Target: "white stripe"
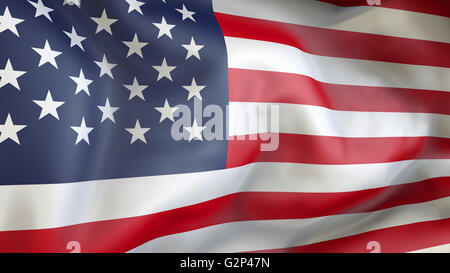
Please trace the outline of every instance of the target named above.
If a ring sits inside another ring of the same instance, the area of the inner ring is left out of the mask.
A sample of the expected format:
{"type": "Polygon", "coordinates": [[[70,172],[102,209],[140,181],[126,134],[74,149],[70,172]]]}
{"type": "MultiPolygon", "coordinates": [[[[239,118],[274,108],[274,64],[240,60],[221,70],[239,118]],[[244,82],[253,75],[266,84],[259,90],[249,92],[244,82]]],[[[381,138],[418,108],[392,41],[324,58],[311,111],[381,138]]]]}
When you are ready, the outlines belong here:
{"type": "Polygon", "coordinates": [[[414,251],[409,252],[412,253],[450,253],[450,244],[447,244],[443,245],[427,248],[414,251]]]}
{"type": "Polygon", "coordinates": [[[379,229],[427,221],[445,219],[450,217],[450,197],[427,202],[396,207],[374,212],[337,215],[307,219],[247,221],[227,223],[158,238],[148,242],[132,250],[131,252],[236,252],[262,250],[300,246],[344,237],[379,229]]]}
{"type": "Polygon", "coordinates": [[[232,37],[225,37],[228,57],[228,64],[229,68],[236,68],[291,73],[309,76],[319,81],[334,84],[391,87],[450,91],[450,68],[436,67],[395,63],[321,56],[306,53],[294,47],[277,43],[232,37]]]}
{"type": "Polygon", "coordinates": [[[450,138],[450,115],[446,115],[423,113],[372,112],[348,111],[333,110],[319,106],[294,104],[276,103],[236,102],[229,102],[229,136],[233,136],[271,132],[313,135],[347,137],[414,137],[429,136],[450,138]],[[274,121],[278,121],[277,116],[273,118],[261,110],[276,108],[279,112],[279,125],[274,128],[268,125],[274,121]]]}
{"type": "Polygon", "coordinates": [[[194,204],[237,192],[252,191],[287,192],[340,192],[360,190],[419,181],[434,177],[450,176],[450,160],[420,160],[378,164],[332,165],[277,163],[258,163],[231,169],[197,173],[157,176],[58,184],[7,186],[0,186],[0,230],[17,230],[51,228],[89,222],[145,215],[194,204]]]}
{"type": "Polygon", "coordinates": [[[343,8],[323,2],[306,0],[213,0],[214,11],[229,14],[296,24],[338,30],[350,31],[407,38],[436,41],[450,43],[450,32],[448,31],[450,23],[450,19],[446,17],[399,10],[386,8],[360,7],[343,8]]]}

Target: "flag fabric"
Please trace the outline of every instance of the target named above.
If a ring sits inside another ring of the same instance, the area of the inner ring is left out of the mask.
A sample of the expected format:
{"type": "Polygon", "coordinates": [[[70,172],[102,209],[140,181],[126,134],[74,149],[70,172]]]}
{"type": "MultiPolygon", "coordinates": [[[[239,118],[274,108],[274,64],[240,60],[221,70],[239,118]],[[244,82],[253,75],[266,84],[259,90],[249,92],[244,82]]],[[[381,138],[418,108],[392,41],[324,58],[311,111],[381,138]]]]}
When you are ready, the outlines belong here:
{"type": "Polygon", "coordinates": [[[450,2],[410,0],[183,0],[5,0],[0,3],[0,252],[404,252],[450,252],[450,2]]]}

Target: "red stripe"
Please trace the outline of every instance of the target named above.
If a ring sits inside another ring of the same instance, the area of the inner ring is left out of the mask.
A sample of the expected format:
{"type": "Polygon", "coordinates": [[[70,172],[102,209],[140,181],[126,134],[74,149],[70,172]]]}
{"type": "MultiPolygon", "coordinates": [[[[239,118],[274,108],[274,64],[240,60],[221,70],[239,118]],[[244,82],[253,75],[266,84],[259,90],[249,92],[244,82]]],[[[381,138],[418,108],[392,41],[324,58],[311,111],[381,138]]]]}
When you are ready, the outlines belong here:
{"type": "MultiPolygon", "coordinates": [[[[443,16],[450,17],[450,5],[448,1],[442,0],[379,0],[381,4],[379,7],[389,8],[410,11],[425,13],[443,16]]],[[[320,0],[318,1],[326,2],[337,5],[345,7],[358,6],[368,6],[368,0],[320,0]]],[[[375,1],[371,1],[372,4],[375,1]]]]}
{"type": "Polygon", "coordinates": [[[351,192],[323,193],[244,192],[229,195],[194,205],[144,216],[105,221],[94,222],[59,228],[35,230],[11,231],[0,232],[0,252],[69,252],[65,248],[68,241],[78,241],[81,245],[81,252],[125,252],[153,239],[163,236],[201,228],[213,225],[237,221],[287,219],[298,219],[348,213],[368,212],[396,206],[424,202],[450,196],[450,177],[440,177],[413,183],[351,192]]]}
{"type": "Polygon", "coordinates": [[[323,83],[306,76],[296,74],[255,70],[237,69],[229,68],[229,100],[235,102],[263,102],[286,103],[313,105],[320,106],[335,110],[358,111],[399,112],[433,113],[450,115],[450,92],[396,88],[357,86],[323,83]]]}
{"type": "Polygon", "coordinates": [[[331,252],[336,253],[370,253],[373,248],[368,248],[367,244],[372,241],[378,242],[380,246],[380,251],[386,253],[392,253],[407,252],[446,244],[450,243],[450,217],[449,219],[422,222],[377,230],[356,235],[327,241],[313,244],[289,248],[255,251],[253,253],[327,253],[331,252]]]}
{"type": "Polygon", "coordinates": [[[229,139],[227,164],[227,168],[236,167],[255,162],[283,162],[317,164],[354,164],[379,163],[418,159],[450,159],[450,139],[433,137],[388,137],[366,138],[352,138],[290,134],[282,133],[278,135],[273,133],[269,134],[265,133],[260,135],[245,136],[247,140],[229,139]],[[261,144],[269,141],[262,141],[261,138],[266,140],[272,138],[272,143],[276,142],[277,136],[279,145],[277,150],[273,151],[261,151],[261,144]]]}
{"type": "Polygon", "coordinates": [[[450,67],[450,58],[446,58],[450,49],[450,44],[439,42],[402,38],[346,31],[335,30],[257,19],[224,14],[216,13],[216,17],[225,36],[244,38],[273,42],[292,46],[309,53],[318,55],[359,59],[432,66],[450,67]]]}

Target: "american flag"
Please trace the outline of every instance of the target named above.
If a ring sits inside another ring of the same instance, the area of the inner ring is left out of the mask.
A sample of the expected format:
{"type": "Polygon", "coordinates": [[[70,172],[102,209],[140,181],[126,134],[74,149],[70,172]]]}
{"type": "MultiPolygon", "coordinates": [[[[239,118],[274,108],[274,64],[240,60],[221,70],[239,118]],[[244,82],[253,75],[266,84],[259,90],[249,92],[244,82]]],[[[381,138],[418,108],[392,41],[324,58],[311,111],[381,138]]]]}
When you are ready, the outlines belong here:
{"type": "Polygon", "coordinates": [[[450,2],[437,0],[122,0],[1,0],[0,5],[0,252],[377,252],[450,251],[450,2]],[[261,149],[268,139],[276,141],[274,149],[261,149]],[[214,121],[228,120],[226,128],[220,128],[214,121]],[[234,126],[253,121],[259,126],[234,126]],[[222,111],[207,111],[208,106],[213,106],[222,111]],[[209,138],[207,131],[220,137],[209,138]]]}

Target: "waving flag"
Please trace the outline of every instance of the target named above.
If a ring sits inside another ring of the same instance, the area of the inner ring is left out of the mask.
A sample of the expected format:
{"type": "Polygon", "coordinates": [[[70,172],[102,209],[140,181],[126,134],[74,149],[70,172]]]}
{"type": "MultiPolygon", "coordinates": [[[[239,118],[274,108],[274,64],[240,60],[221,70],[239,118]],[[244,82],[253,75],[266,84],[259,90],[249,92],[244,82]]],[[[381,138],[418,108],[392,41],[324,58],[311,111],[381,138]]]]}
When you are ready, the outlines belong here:
{"type": "Polygon", "coordinates": [[[160,0],[5,0],[0,3],[0,252],[371,252],[449,251],[450,241],[450,4],[445,1],[395,0],[160,0]]]}

